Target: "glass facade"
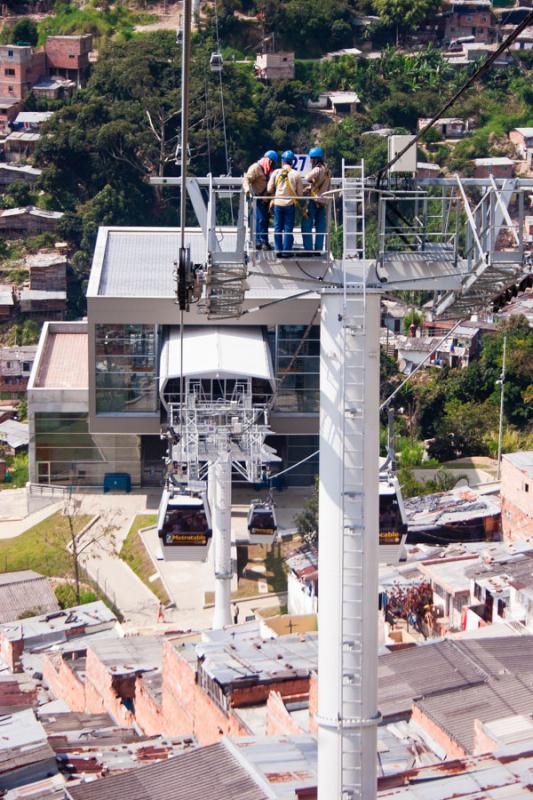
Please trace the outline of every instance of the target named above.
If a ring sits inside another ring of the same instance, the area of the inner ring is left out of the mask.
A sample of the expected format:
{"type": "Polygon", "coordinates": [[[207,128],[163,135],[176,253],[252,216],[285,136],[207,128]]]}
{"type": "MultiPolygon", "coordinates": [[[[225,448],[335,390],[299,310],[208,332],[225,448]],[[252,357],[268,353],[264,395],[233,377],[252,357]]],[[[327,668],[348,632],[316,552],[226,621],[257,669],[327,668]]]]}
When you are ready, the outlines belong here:
{"type": "MultiPolygon", "coordinates": [[[[296,464],[319,450],[319,436],[312,434],[298,435],[274,435],[267,437],[266,443],[276,450],[276,454],[282,458],[282,464],[272,464],[272,473],[274,477],[277,470],[281,471],[296,464]]],[[[284,487],[290,486],[299,487],[311,486],[319,468],[319,456],[317,452],[313,457],[281,477],[284,487]]]]}
{"type": "Polygon", "coordinates": [[[302,345],[302,340],[307,329],[306,325],[280,325],[269,332],[269,340],[278,388],[275,410],[282,413],[297,414],[308,413],[315,414],[319,412],[320,331],[320,326],[313,326],[302,345]]]}
{"type": "Polygon", "coordinates": [[[139,437],[132,435],[99,434],[94,436],[89,433],[87,413],[35,413],[35,459],[37,466],[37,475],[39,482],[49,482],[53,484],[100,485],[106,472],[127,472],[137,482],[136,472],[140,470],[140,450],[139,437]]]}
{"type": "Polygon", "coordinates": [[[156,325],[137,325],[97,324],[95,328],[96,346],[96,414],[136,414],[157,413],[159,408],[157,378],[158,371],[157,367],[158,349],[156,325]]]}

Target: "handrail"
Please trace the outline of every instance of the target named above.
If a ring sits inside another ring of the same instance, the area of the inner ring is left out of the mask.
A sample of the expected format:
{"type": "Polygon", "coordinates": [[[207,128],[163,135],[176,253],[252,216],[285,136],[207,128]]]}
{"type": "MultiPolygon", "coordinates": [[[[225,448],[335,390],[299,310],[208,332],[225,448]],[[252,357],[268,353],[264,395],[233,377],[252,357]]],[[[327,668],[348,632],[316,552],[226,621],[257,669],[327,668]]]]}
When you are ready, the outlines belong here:
{"type": "Polygon", "coordinates": [[[477,233],[476,226],[471,207],[458,174],[455,175],[457,183],[463,202],[473,237],[478,248],[479,254],[482,260],[486,262],[486,254],[483,249],[477,233]]]}

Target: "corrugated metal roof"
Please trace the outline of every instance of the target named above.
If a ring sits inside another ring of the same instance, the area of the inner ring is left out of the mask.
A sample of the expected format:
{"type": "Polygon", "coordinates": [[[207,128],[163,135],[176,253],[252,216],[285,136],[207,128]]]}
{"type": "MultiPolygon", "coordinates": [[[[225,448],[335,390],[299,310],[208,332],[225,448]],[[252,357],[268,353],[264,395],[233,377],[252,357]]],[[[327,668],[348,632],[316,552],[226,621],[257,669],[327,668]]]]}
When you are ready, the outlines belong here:
{"type": "Polygon", "coordinates": [[[284,800],[295,797],[294,791],[298,788],[313,787],[317,785],[317,742],[315,737],[306,735],[298,736],[281,736],[237,737],[224,741],[225,746],[234,754],[246,770],[256,774],[269,785],[275,797],[284,800]]]}
{"type": "Polygon", "coordinates": [[[316,670],[318,661],[318,638],[315,632],[280,637],[269,640],[243,640],[232,643],[207,642],[196,645],[197,656],[202,660],[202,669],[222,686],[252,679],[259,683],[269,682],[273,680],[287,680],[297,677],[309,675],[311,671],[316,670]]]}
{"type": "MultiPolygon", "coordinates": [[[[106,246],[98,295],[113,297],[173,297],[175,293],[175,263],[178,256],[180,243],[179,231],[173,229],[166,232],[159,230],[150,231],[145,230],[109,231],[106,241],[106,246]]],[[[193,263],[204,263],[206,256],[206,241],[200,228],[186,230],[186,243],[191,249],[191,259],[193,263]]],[[[221,228],[218,238],[222,250],[233,250],[236,243],[236,234],[235,229],[230,230],[221,228]]]]}
{"type": "Polygon", "coordinates": [[[513,453],[505,454],[502,457],[527,474],[533,477],[533,451],[521,451],[513,453]]]}
{"type": "Polygon", "coordinates": [[[485,682],[486,674],[472,662],[465,658],[460,648],[461,643],[450,641],[443,641],[380,655],[378,662],[378,691],[380,711],[384,717],[409,714],[414,698],[449,689],[456,689],[485,682]]]}
{"type": "Polygon", "coordinates": [[[476,686],[465,687],[457,691],[443,692],[415,701],[415,705],[437,725],[445,731],[448,736],[469,754],[473,753],[475,741],[474,723],[477,718],[482,722],[488,722],[512,714],[533,714],[533,674],[528,677],[508,675],[500,678],[490,678],[486,683],[476,686]]]}
{"type": "Polygon", "coordinates": [[[26,423],[21,423],[15,420],[8,419],[0,423],[0,441],[7,443],[9,447],[16,449],[23,446],[27,446],[29,442],[29,425],[26,423]]]}
{"type": "Polygon", "coordinates": [[[48,579],[30,570],[18,571],[20,572],[8,573],[0,576],[0,623],[4,623],[17,620],[20,614],[29,610],[44,614],[59,611],[59,605],[49,583],[48,579]]]}
{"type": "Polygon", "coordinates": [[[148,800],[239,800],[268,800],[268,796],[231,753],[223,743],[217,743],[176,757],[163,762],[91,783],[67,788],[67,796],[72,800],[148,800]]]}

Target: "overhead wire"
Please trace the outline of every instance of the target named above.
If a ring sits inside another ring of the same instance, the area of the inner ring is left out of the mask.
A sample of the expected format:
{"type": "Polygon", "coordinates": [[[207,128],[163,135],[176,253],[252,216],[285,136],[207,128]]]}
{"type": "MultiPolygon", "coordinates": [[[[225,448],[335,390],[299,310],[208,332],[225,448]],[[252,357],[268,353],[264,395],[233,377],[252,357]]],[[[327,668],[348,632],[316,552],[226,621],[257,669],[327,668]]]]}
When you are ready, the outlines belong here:
{"type": "Polygon", "coordinates": [[[462,96],[492,65],[510,46],[523,30],[533,23],[533,10],[531,10],[518,26],[513,30],[494,52],[490,54],[468,79],[425,125],[420,130],[411,140],[408,144],[401,149],[383,168],[369,177],[377,179],[378,187],[382,178],[387,171],[404,156],[406,152],[418,142],[434,125],[446,112],[449,108],[455,104],[462,96]]]}

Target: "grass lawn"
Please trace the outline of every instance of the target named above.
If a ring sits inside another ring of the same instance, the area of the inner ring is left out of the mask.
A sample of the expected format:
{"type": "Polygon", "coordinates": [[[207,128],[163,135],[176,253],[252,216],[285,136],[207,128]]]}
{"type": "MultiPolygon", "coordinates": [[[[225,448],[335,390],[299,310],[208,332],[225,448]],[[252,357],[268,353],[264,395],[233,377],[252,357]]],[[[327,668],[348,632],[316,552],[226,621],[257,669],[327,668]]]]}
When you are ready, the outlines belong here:
{"type": "Polygon", "coordinates": [[[119,554],[120,558],[124,560],[143,582],[156,596],[163,605],[168,605],[171,601],[160,578],[153,581],[148,580],[156,571],[150,556],[146,550],[139,534],[139,530],[157,524],[157,515],[148,515],[137,515],[134,520],[119,554]]]}
{"type": "MultiPolygon", "coordinates": [[[[32,569],[46,576],[66,577],[71,575],[72,563],[65,545],[68,535],[68,520],[57,512],[17,537],[0,541],[0,572],[14,571],[28,569],[32,569]]],[[[91,515],[79,515],[74,519],[75,529],[77,533],[91,521],[91,515]]]]}

